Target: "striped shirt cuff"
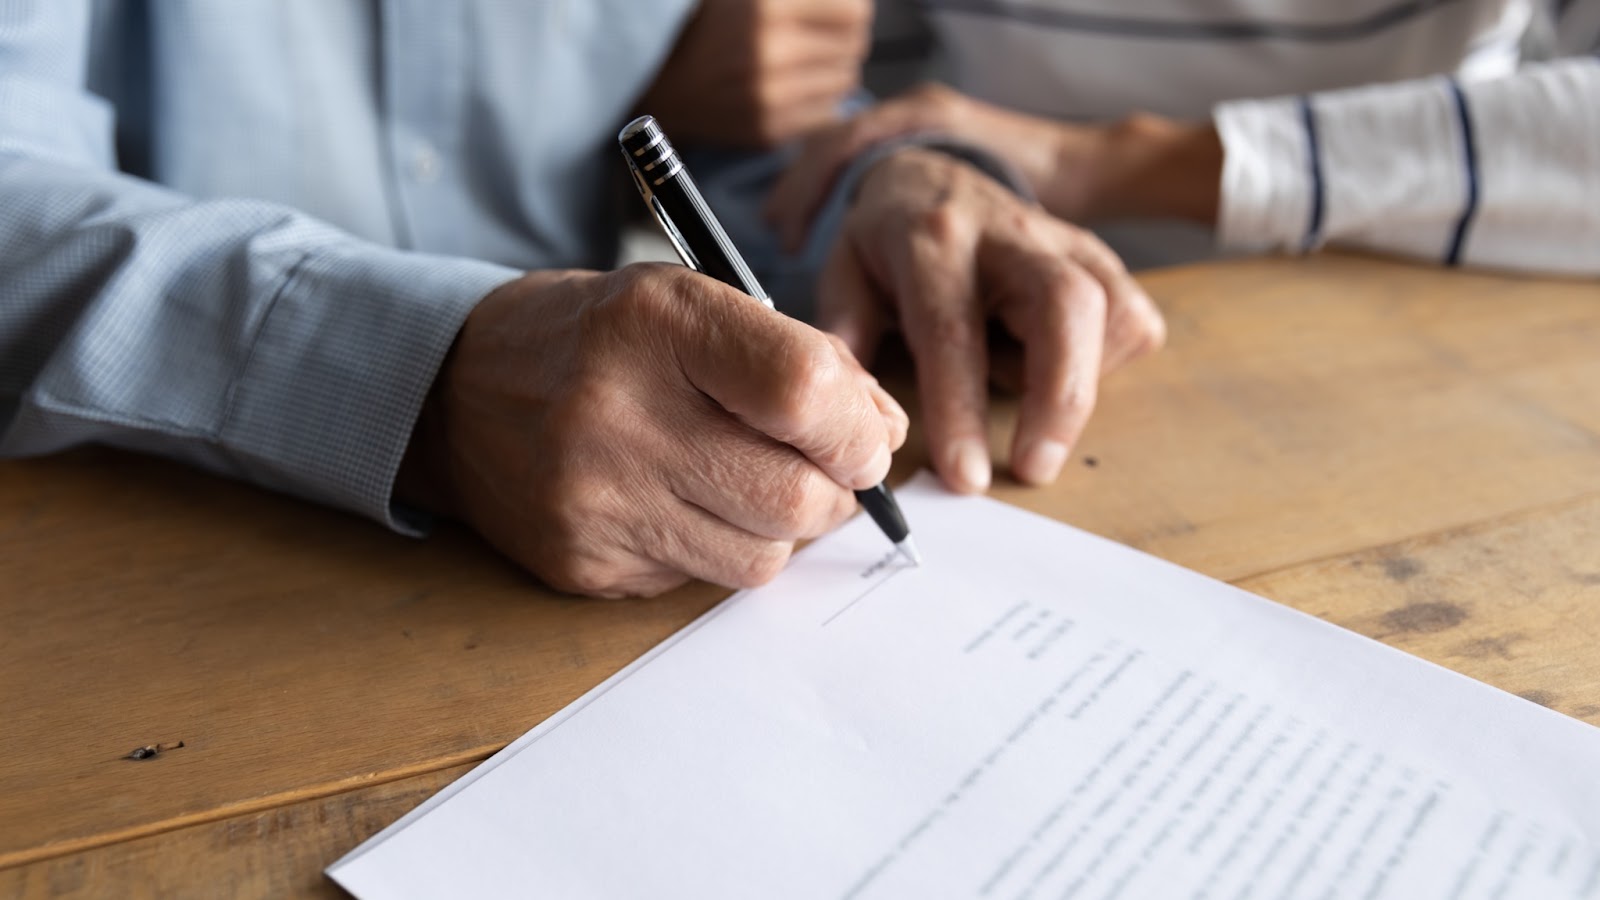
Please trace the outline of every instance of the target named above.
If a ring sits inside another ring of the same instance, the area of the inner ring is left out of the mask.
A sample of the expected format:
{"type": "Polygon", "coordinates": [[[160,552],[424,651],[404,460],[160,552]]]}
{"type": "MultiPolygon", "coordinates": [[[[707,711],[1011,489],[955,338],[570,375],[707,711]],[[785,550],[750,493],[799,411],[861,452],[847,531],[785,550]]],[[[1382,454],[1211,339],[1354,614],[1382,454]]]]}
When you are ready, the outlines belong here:
{"type": "Polygon", "coordinates": [[[1452,263],[1459,260],[1477,204],[1477,163],[1469,105],[1454,81],[1437,78],[1344,90],[1303,97],[1224,103],[1214,112],[1225,155],[1218,240],[1229,248],[1310,251],[1330,242],[1452,263]]]}
{"type": "Polygon", "coordinates": [[[1249,251],[1276,249],[1300,250],[1308,245],[1315,196],[1310,140],[1306,127],[1306,111],[1296,97],[1264,100],[1238,101],[1219,105],[1213,117],[1224,151],[1220,204],[1218,214],[1218,242],[1224,248],[1249,251]]]}

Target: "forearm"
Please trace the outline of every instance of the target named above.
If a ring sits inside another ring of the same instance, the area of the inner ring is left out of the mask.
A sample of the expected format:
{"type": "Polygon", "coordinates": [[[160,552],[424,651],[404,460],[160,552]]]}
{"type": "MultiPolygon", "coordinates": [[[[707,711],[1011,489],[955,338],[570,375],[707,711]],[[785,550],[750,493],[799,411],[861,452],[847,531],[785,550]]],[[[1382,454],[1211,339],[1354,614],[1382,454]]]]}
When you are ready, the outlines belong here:
{"type": "Polygon", "coordinates": [[[89,0],[54,0],[48,3],[0,4],[0,456],[40,454],[91,441],[154,453],[357,512],[402,528],[390,503],[391,483],[428,385],[468,309],[514,271],[465,260],[430,258],[367,244],[282,206],[249,200],[198,201],[115,171],[112,109],[84,87],[94,17],[89,0]]]}
{"type": "Polygon", "coordinates": [[[390,487],[422,398],[460,323],[478,299],[516,272],[475,262],[425,257],[368,245],[289,210],[253,201],[196,202],[124,176],[12,155],[0,157],[0,272],[8,315],[0,319],[0,455],[42,454],[80,443],[104,443],[172,457],[207,469],[368,515],[400,528],[390,504],[390,487]]]}
{"type": "Polygon", "coordinates": [[[1086,124],[1059,121],[1002,108],[936,85],[926,85],[891,102],[878,115],[890,131],[946,133],[1007,163],[1046,208],[1060,218],[1079,223],[1128,218],[1181,218],[1209,225],[1215,221],[1223,153],[1215,129],[1209,122],[1185,123],[1139,113],[1114,123],[1086,124]]]}
{"type": "Polygon", "coordinates": [[[1041,202],[1054,214],[1073,221],[1090,222],[1135,218],[1174,218],[1211,226],[1216,221],[1224,151],[1215,128],[1210,122],[1186,123],[1140,113],[1099,130],[1051,122],[1053,135],[1050,165],[1033,176],[1041,202]]]}

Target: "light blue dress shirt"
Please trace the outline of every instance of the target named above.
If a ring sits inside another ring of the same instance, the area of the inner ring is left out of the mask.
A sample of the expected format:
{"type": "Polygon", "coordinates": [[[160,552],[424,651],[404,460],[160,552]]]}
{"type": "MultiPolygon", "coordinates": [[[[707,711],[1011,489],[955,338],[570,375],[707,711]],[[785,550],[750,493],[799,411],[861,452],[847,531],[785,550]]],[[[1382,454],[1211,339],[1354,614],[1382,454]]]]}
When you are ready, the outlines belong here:
{"type": "Polygon", "coordinates": [[[628,194],[613,136],[666,55],[693,3],[683,0],[0,0],[0,456],[30,456],[90,441],[152,452],[407,527],[390,503],[390,489],[422,400],[464,317],[483,295],[528,267],[610,265],[622,216],[640,202],[628,194]]]}

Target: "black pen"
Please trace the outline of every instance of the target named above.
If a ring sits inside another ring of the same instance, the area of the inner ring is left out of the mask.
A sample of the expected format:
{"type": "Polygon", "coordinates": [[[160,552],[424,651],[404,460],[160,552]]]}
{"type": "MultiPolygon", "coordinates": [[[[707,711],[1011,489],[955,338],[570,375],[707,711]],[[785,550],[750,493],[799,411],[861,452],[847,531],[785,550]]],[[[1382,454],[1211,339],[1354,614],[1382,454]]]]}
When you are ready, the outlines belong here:
{"type": "MultiPolygon", "coordinates": [[[[776,308],[712,212],[666,135],[652,116],[640,116],[622,129],[617,138],[634,180],[649,209],[686,266],[740,290],[772,309],[776,308]]],[[[854,491],[859,502],[901,554],[918,566],[922,559],[912,540],[907,523],[886,483],[882,483],[871,489],[854,491]]]]}

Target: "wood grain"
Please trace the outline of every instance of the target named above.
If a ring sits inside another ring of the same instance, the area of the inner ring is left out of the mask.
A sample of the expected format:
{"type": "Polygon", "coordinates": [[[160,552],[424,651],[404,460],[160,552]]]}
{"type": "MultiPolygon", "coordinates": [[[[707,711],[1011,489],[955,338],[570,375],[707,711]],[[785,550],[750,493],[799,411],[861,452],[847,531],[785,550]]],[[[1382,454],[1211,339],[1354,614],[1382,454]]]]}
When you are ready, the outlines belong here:
{"type": "MultiPolygon", "coordinates": [[[[1593,658],[1592,637],[1600,632],[1600,554],[1591,536],[1600,533],[1600,497],[1301,566],[1244,580],[1240,585],[1565,713],[1600,725],[1600,667],[1593,658]]],[[[131,896],[233,898],[285,896],[344,897],[320,872],[326,865],[468,769],[454,768],[116,844],[0,871],[0,898],[131,896]]]]}
{"type": "Polygon", "coordinates": [[[1243,580],[1241,586],[1568,715],[1600,725],[1600,658],[1595,651],[1600,619],[1600,494],[1579,501],[1243,580]]]}
{"type": "Polygon", "coordinates": [[[146,459],[97,452],[0,467],[0,507],[26,511],[5,537],[0,579],[8,591],[0,617],[0,714],[25,752],[0,756],[0,865],[483,758],[702,612],[726,592],[702,585],[649,601],[589,601],[552,595],[455,528],[422,543],[399,538],[364,522],[146,459]],[[123,758],[135,746],[182,740],[186,746],[143,761],[123,758]]]}
{"type": "MultiPolygon", "coordinates": [[[[417,543],[364,522],[144,458],[96,450],[0,465],[0,708],[13,751],[0,756],[0,868],[331,797],[483,758],[708,608],[726,592],[700,584],[652,601],[585,601],[551,595],[454,527],[417,543]],[[136,746],[182,739],[186,746],[140,762],[121,758],[136,746]]],[[[1322,561],[1572,506],[1600,488],[1600,408],[1595,402],[1600,293],[1593,285],[1449,273],[1357,258],[1219,264],[1159,273],[1146,280],[1172,324],[1169,350],[1110,379],[1077,460],[1057,486],[1036,492],[1001,483],[998,496],[1229,580],[1312,568],[1305,582],[1272,580],[1265,589],[1366,630],[1391,609],[1360,605],[1373,595],[1401,609],[1413,600],[1367,590],[1382,582],[1322,561]]],[[[1522,691],[1544,691],[1569,712],[1597,703],[1592,680],[1600,661],[1562,641],[1553,624],[1475,630],[1489,608],[1518,589],[1487,569],[1481,582],[1461,581],[1453,600],[1469,612],[1461,642],[1544,634],[1477,657],[1424,643],[1418,649],[1522,691]]],[[[996,442],[1001,448],[1015,405],[996,402],[996,442]]],[[[924,459],[917,443],[896,462],[902,475],[924,459]]]]}
{"type": "Polygon", "coordinates": [[[340,898],[349,897],[322,873],[326,866],[471,768],[461,765],[409,778],[179,829],[0,871],[0,898],[27,900],[34,898],[161,898],[165,900],[232,900],[236,898],[340,898]]]}
{"type": "MultiPolygon", "coordinates": [[[[1227,580],[1547,505],[1600,487],[1600,286],[1453,273],[1363,259],[1331,258],[1263,261],[1157,272],[1145,282],[1167,312],[1171,333],[1167,350],[1109,378],[1070,475],[1048,492],[1001,488],[998,496],[1227,580]]],[[[1004,449],[1010,409],[996,422],[995,447],[1004,449]]]]}

